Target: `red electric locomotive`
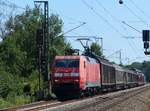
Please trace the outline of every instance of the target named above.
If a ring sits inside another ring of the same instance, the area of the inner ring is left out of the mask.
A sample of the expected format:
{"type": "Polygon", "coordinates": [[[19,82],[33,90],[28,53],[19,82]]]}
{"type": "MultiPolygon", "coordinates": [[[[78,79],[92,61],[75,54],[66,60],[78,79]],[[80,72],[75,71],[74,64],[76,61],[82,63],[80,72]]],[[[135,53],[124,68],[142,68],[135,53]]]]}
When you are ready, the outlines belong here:
{"type": "Polygon", "coordinates": [[[73,95],[81,95],[82,93],[86,93],[86,91],[90,92],[94,92],[90,90],[94,90],[97,91],[100,85],[100,81],[101,79],[100,74],[100,70],[98,61],[92,58],[85,56],[56,56],[54,62],[52,72],[52,90],[56,95],[58,97],[64,97],[73,95]]]}

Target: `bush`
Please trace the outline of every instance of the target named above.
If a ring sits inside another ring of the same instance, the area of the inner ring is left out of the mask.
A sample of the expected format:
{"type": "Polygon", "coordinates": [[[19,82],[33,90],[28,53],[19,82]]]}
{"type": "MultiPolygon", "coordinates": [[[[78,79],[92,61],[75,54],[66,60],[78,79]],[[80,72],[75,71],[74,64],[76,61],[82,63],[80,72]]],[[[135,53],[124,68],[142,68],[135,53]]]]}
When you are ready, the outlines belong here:
{"type": "Polygon", "coordinates": [[[23,88],[24,84],[23,85],[24,81],[24,78],[20,78],[19,76],[15,75],[13,75],[5,71],[0,71],[0,108],[8,107],[17,105],[21,105],[27,103],[31,102],[30,101],[30,97],[28,96],[24,96],[23,88]]]}
{"type": "Polygon", "coordinates": [[[12,85],[13,81],[12,83],[13,79],[13,76],[9,73],[4,71],[0,71],[0,95],[2,98],[6,98],[9,93],[10,92],[12,88],[12,85]]]}
{"type": "Polygon", "coordinates": [[[23,96],[25,95],[18,96],[16,95],[14,96],[10,94],[7,98],[7,101],[9,101],[13,107],[14,105],[17,106],[25,104],[30,103],[30,97],[28,96],[23,96]]]}
{"type": "Polygon", "coordinates": [[[20,96],[16,96],[15,94],[15,96],[12,94],[8,95],[8,97],[6,99],[2,98],[0,98],[0,109],[9,107],[22,105],[25,104],[30,103],[30,97],[28,96],[22,96],[24,95],[20,96]]]}
{"type": "Polygon", "coordinates": [[[2,98],[0,98],[0,109],[5,108],[9,106],[9,107],[12,106],[10,102],[5,100],[2,98]]]}

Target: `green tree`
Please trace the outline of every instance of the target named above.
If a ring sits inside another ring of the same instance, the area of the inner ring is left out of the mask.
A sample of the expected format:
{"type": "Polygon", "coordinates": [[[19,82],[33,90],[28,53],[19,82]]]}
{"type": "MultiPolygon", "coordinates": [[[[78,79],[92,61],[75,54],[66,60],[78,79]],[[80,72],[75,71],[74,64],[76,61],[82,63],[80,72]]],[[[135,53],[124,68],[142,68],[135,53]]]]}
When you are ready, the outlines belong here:
{"type": "Polygon", "coordinates": [[[0,53],[1,51],[0,55],[3,65],[3,67],[6,71],[11,73],[13,74],[17,74],[19,75],[24,74],[24,70],[22,69],[24,64],[24,61],[25,53],[23,52],[18,48],[17,48],[12,39],[12,38],[9,37],[5,39],[0,46],[0,53]]]}
{"type": "Polygon", "coordinates": [[[97,43],[92,43],[90,47],[91,52],[92,52],[101,57],[104,56],[102,54],[102,50],[100,45],[97,43]]]}
{"type": "Polygon", "coordinates": [[[0,46],[1,53],[0,54],[9,72],[13,74],[18,74],[21,76],[22,76],[26,77],[32,73],[33,72],[31,71],[36,69],[36,59],[35,61],[36,53],[36,35],[35,37],[37,27],[39,26],[39,22],[36,20],[39,18],[40,14],[38,10],[36,9],[30,10],[32,9],[27,8],[26,11],[19,15],[17,15],[13,18],[12,16],[6,23],[6,27],[7,33],[4,38],[1,45],[0,46]]]}
{"type": "Polygon", "coordinates": [[[150,82],[150,62],[145,61],[142,63],[142,67],[143,73],[144,73],[146,77],[146,81],[149,82],[150,82]]]}
{"type": "Polygon", "coordinates": [[[58,55],[65,55],[65,50],[70,49],[71,49],[71,45],[68,43],[66,41],[62,33],[63,23],[61,19],[60,19],[58,15],[56,15],[52,14],[49,19],[50,26],[49,27],[50,30],[49,33],[50,31],[49,35],[50,39],[49,37],[50,42],[49,49],[50,47],[49,53],[50,51],[50,57],[49,55],[50,59],[49,58],[50,62],[51,63],[52,63],[55,56],[58,55]]]}
{"type": "Polygon", "coordinates": [[[128,68],[136,68],[140,70],[142,70],[142,64],[138,62],[134,62],[130,65],[126,66],[128,68]]]}
{"type": "MultiPolygon", "coordinates": [[[[40,21],[43,16],[42,12],[40,9],[34,8],[36,9],[31,9],[27,7],[25,12],[14,17],[10,17],[10,19],[6,22],[5,27],[6,32],[3,36],[3,40],[0,44],[0,93],[1,97],[0,98],[0,102],[5,101],[4,103],[9,103],[18,104],[19,102],[13,99],[20,98],[17,100],[23,100],[19,103],[26,102],[26,101],[24,97],[24,86],[29,84],[31,88],[31,92],[33,93],[37,90],[38,82],[38,76],[36,61],[37,52],[36,51],[36,30],[40,27],[42,22],[40,21]]],[[[51,64],[55,55],[64,55],[65,53],[65,49],[67,49],[71,48],[70,44],[66,42],[65,38],[64,38],[62,33],[63,23],[59,16],[57,15],[52,14],[49,18],[49,47],[50,57],[49,55],[50,61],[49,61],[51,64]]]]}
{"type": "MultiPolygon", "coordinates": [[[[10,18],[6,23],[7,34],[5,36],[3,40],[2,44],[0,44],[0,54],[2,58],[2,59],[9,70],[7,70],[11,73],[18,74],[22,76],[27,77],[32,73],[32,71],[36,70],[36,31],[39,27],[41,25],[40,18],[44,17],[43,16],[40,11],[39,9],[35,9],[31,10],[31,9],[27,7],[26,11],[21,14],[14,17],[15,18],[11,17],[10,18]]],[[[49,46],[50,58],[50,63],[52,62],[55,55],[64,55],[65,53],[65,49],[70,48],[70,44],[66,42],[66,41],[62,34],[63,21],[58,17],[60,16],[52,14],[49,18],[49,31],[50,29],[49,38],[50,42],[49,46]]]]}

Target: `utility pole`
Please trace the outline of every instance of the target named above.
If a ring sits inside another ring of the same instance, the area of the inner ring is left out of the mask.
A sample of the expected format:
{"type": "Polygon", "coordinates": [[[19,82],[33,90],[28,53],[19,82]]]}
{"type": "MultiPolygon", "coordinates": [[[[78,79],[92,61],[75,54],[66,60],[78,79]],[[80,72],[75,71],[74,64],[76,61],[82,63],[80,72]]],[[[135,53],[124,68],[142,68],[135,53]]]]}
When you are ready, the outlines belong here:
{"type": "MultiPolygon", "coordinates": [[[[121,49],[119,50],[118,50],[115,52],[108,56],[106,57],[108,58],[114,55],[115,54],[119,54],[119,57],[120,65],[122,65],[122,49],[121,49]]],[[[117,58],[118,58],[118,57],[117,56],[117,58]]]]}
{"type": "Polygon", "coordinates": [[[122,57],[121,52],[122,50],[117,51],[119,52],[119,55],[120,65],[122,65],[122,57]]]}
{"type": "MultiPolygon", "coordinates": [[[[44,97],[44,91],[47,91],[45,90],[50,88],[48,87],[49,73],[49,50],[48,52],[49,48],[49,40],[48,33],[49,35],[48,25],[49,27],[48,20],[48,16],[49,18],[48,12],[49,14],[48,7],[48,1],[34,1],[34,3],[41,3],[39,4],[43,3],[44,5],[44,17],[42,19],[42,26],[41,26],[42,28],[40,29],[41,34],[40,39],[41,37],[43,42],[41,44],[42,46],[40,47],[42,47],[38,56],[39,57],[38,59],[39,65],[38,63],[39,69],[39,92],[38,96],[39,100],[40,100],[44,98],[43,95],[44,97]],[[41,75],[42,75],[44,83],[42,85],[42,90],[41,87],[41,75]]],[[[37,33],[37,37],[39,36],[38,34],[40,33],[37,33]]]]}

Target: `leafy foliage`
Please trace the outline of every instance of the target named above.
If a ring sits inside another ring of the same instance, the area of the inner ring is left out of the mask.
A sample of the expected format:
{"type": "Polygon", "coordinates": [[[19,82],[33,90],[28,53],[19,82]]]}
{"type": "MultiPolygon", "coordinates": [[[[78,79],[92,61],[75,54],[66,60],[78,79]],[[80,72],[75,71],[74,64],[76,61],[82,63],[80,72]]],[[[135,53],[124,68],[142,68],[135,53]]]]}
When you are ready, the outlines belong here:
{"type": "MultiPolygon", "coordinates": [[[[5,27],[5,32],[6,32],[3,37],[3,41],[1,42],[0,43],[0,108],[3,107],[10,106],[15,104],[17,105],[26,103],[30,101],[28,96],[25,96],[25,92],[29,92],[33,95],[38,88],[38,74],[36,62],[36,31],[41,25],[41,19],[43,16],[40,9],[36,8],[35,9],[31,9],[27,7],[25,12],[21,14],[14,17],[10,17],[10,19],[6,22],[5,27]]],[[[70,44],[66,42],[65,38],[63,37],[62,32],[63,23],[59,16],[57,15],[52,14],[49,18],[49,43],[50,41],[49,47],[50,57],[49,55],[50,60],[49,62],[51,63],[55,55],[64,55],[65,53],[65,49],[67,49],[71,48],[70,44]]]]}
{"type": "Polygon", "coordinates": [[[65,55],[65,50],[70,49],[71,49],[71,45],[68,43],[66,41],[62,34],[62,28],[63,24],[62,20],[57,16],[59,15],[56,15],[52,14],[49,20],[50,25],[49,30],[50,30],[49,33],[50,31],[49,36],[50,44],[49,48],[50,48],[49,52],[51,52],[49,58],[51,64],[53,60],[55,56],[56,55],[65,55]]]}
{"type": "Polygon", "coordinates": [[[97,55],[101,57],[104,56],[102,54],[102,50],[98,43],[92,43],[90,47],[90,50],[97,55]]]}

